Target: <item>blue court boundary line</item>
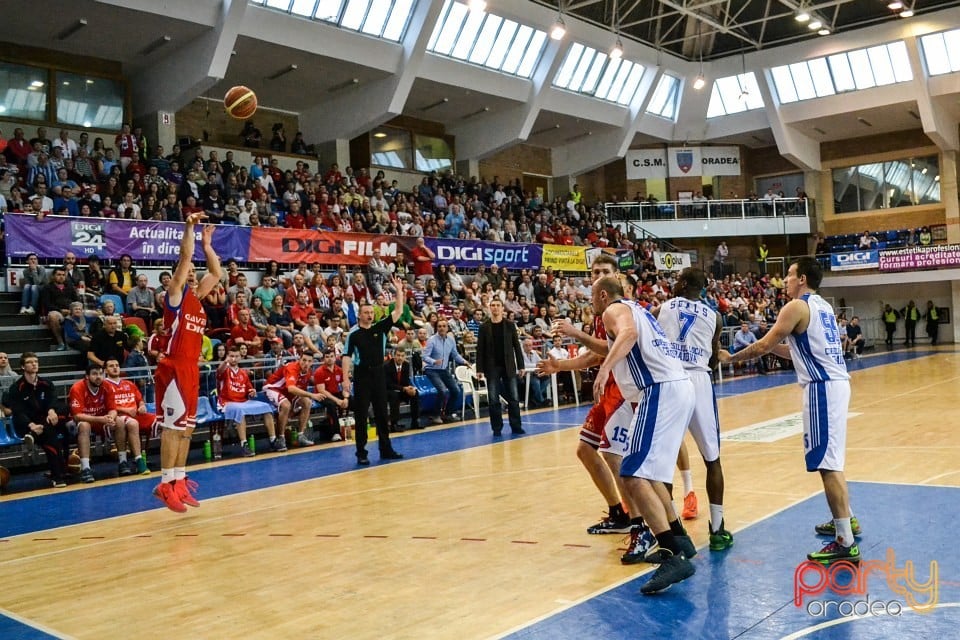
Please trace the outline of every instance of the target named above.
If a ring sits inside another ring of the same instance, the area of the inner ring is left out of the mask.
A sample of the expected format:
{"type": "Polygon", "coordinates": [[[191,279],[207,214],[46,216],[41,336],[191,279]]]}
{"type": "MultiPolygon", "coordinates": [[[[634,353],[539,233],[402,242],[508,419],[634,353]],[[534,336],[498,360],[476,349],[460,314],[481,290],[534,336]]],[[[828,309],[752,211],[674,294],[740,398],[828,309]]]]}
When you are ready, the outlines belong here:
{"type": "MultiPolygon", "coordinates": [[[[154,475],[131,481],[116,482],[112,481],[65,490],[49,491],[39,495],[0,500],[0,539],[162,508],[150,492],[159,475],[154,475]]],[[[196,464],[189,468],[189,475],[201,484],[200,500],[219,497],[349,472],[363,472],[369,470],[356,467],[355,448],[351,443],[343,446],[326,447],[299,451],[294,455],[265,455],[233,464],[221,464],[211,468],[196,464]]],[[[388,464],[401,464],[408,460],[495,444],[501,440],[492,438],[487,419],[481,418],[457,427],[410,433],[395,439],[397,448],[405,455],[405,460],[388,464]]],[[[533,436],[579,426],[591,405],[525,413],[538,428],[528,432],[533,436]],[[549,415],[555,420],[549,426],[536,420],[549,415]]],[[[716,385],[718,396],[737,395],[796,383],[795,372],[787,370],[781,373],[733,379],[716,385]]],[[[947,352],[911,350],[879,354],[847,363],[853,376],[859,370],[908,361],[947,352]]],[[[368,445],[372,461],[377,462],[376,444],[373,440],[368,445]]],[[[504,441],[527,436],[504,435],[504,441]]]]}

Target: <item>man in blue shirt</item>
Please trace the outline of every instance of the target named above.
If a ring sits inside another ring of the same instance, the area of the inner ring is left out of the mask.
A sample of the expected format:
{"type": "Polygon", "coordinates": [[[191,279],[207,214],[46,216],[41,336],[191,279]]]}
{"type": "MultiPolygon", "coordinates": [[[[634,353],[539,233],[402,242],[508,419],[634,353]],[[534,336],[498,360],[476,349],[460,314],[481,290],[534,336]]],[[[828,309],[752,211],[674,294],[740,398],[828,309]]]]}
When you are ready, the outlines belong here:
{"type": "Polygon", "coordinates": [[[446,215],[445,222],[446,229],[445,234],[448,237],[456,238],[463,229],[465,222],[465,218],[462,209],[459,205],[452,205],[450,208],[450,212],[446,215]]]}
{"type": "Polygon", "coordinates": [[[435,419],[435,425],[444,422],[457,422],[460,418],[454,409],[462,404],[462,391],[459,384],[449,370],[451,360],[458,365],[470,365],[458,352],[455,339],[449,333],[447,320],[441,319],[437,325],[437,333],[429,338],[422,352],[423,373],[428,377],[442,399],[440,416],[435,419]]]}

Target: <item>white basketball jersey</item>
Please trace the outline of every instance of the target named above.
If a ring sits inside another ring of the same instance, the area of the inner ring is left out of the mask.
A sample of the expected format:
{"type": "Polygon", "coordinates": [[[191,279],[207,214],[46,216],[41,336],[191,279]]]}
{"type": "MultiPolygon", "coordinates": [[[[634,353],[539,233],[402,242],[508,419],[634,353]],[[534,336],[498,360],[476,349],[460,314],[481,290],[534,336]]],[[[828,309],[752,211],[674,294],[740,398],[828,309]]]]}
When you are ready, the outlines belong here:
{"type": "Polygon", "coordinates": [[[667,301],[661,306],[657,319],[659,324],[671,342],[670,349],[671,353],[682,362],[685,369],[710,372],[709,362],[712,355],[713,339],[717,325],[717,313],[703,302],[677,297],[667,301]]]}
{"type": "Polygon", "coordinates": [[[792,334],[787,337],[793,362],[797,372],[798,380],[801,384],[834,380],[849,380],[844,358],[840,332],[832,306],[817,294],[805,294],[800,298],[809,306],[809,323],[806,331],[801,334],[792,334]]]}
{"type": "MultiPolygon", "coordinates": [[[[635,301],[622,299],[616,302],[624,305],[631,310],[638,337],[629,354],[614,366],[612,374],[624,398],[632,401],[637,399],[644,389],[658,383],[688,379],[681,362],[670,353],[670,342],[655,318],[641,305],[635,301]]],[[[608,334],[608,345],[613,346],[614,338],[608,334]]]]}

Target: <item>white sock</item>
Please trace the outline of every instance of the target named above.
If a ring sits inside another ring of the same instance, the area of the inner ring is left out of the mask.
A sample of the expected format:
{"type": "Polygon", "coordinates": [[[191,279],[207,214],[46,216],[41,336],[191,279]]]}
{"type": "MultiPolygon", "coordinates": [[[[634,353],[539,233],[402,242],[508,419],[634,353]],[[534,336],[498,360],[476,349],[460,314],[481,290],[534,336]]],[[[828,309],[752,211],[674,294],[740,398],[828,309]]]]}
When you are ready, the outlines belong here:
{"type": "Polygon", "coordinates": [[[81,470],[90,469],[90,458],[80,458],[81,470]]]}
{"type": "Polygon", "coordinates": [[[716,533],[721,527],[723,523],[723,505],[716,505],[711,503],[709,506],[710,514],[710,525],[711,533],[716,533]]]}
{"type": "Polygon", "coordinates": [[[142,454],[138,454],[134,459],[135,462],[139,461],[142,457],[142,454]]]}
{"type": "Polygon", "coordinates": [[[123,463],[127,462],[127,452],[125,451],[121,451],[123,452],[118,452],[118,462],[123,463]]]}
{"type": "Polygon", "coordinates": [[[167,469],[161,468],[161,483],[169,483],[174,481],[174,469],[167,469]]]}
{"type": "Polygon", "coordinates": [[[691,470],[682,470],[681,473],[683,485],[683,493],[684,497],[693,491],[692,472],[691,470]]]}
{"type": "Polygon", "coordinates": [[[175,480],[183,480],[186,476],[186,471],[185,467],[175,467],[173,471],[175,480]]]}
{"type": "Polygon", "coordinates": [[[836,539],[837,543],[844,547],[851,547],[855,542],[852,530],[851,519],[849,518],[835,518],[834,521],[836,532],[836,539]]]}

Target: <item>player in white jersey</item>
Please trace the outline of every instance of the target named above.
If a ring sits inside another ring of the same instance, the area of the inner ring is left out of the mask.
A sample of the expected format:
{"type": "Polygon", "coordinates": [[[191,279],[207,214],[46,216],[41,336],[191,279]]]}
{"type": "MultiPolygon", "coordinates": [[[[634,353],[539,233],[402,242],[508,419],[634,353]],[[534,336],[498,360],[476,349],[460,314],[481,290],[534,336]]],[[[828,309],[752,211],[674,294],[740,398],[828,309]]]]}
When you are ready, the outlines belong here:
{"type": "Polygon", "coordinates": [[[733,536],[723,528],[723,502],[724,480],[720,459],[719,420],[711,373],[720,349],[719,341],[722,328],[721,316],[699,299],[707,277],[701,269],[687,268],[680,273],[674,289],[677,295],[652,311],[671,343],[670,350],[683,364],[695,388],[695,407],[688,428],[697,445],[706,465],[706,480],[710,509],[709,533],[711,551],[722,551],[733,545],[733,536]]]}
{"type": "MultiPolygon", "coordinates": [[[[804,257],[791,264],[785,282],[786,291],[792,300],[781,309],[775,324],[764,337],[736,354],[719,353],[722,363],[750,360],[769,352],[792,359],[803,393],[803,437],[807,471],[819,471],[833,519],[834,540],[825,545],[822,550],[809,554],[808,559],[828,565],[837,561],[860,562],[860,552],[854,536],[859,533],[859,524],[851,515],[848,491],[844,471],[847,415],[850,397],[849,377],[843,357],[843,348],[833,308],[816,291],[822,279],[821,269],[814,258],[804,257]],[[787,345],[780,344],[783,339],[789,340],[787,345]]],[[[816,527],[817,533],[830,533],[829,522],[816,527]]]]}
{"type": "Polygon", "coordinates": [[[627,492],[659,543],[660,550],[652,560],[661,564],[649,581],[640,588],[643,594],[656,593],[693,575],[696,569],[688,559],[697,553],[675,513],[666,484],[672,481],[674,464],[693,410],[693,386],[679,359],[670,354],[668,340],[654,317],[639,303],[623,299],[623,288],[615,277],[606,277],[594,282],[592,300],[595,313],[602,316],[609,343],[607,355],[597,374],[594,386],[594,397],[601,398],[609,377],[614,376],[625,400],[637,403],[632,422],[621,443],[623,455],[620,472],[627,492]]]}

